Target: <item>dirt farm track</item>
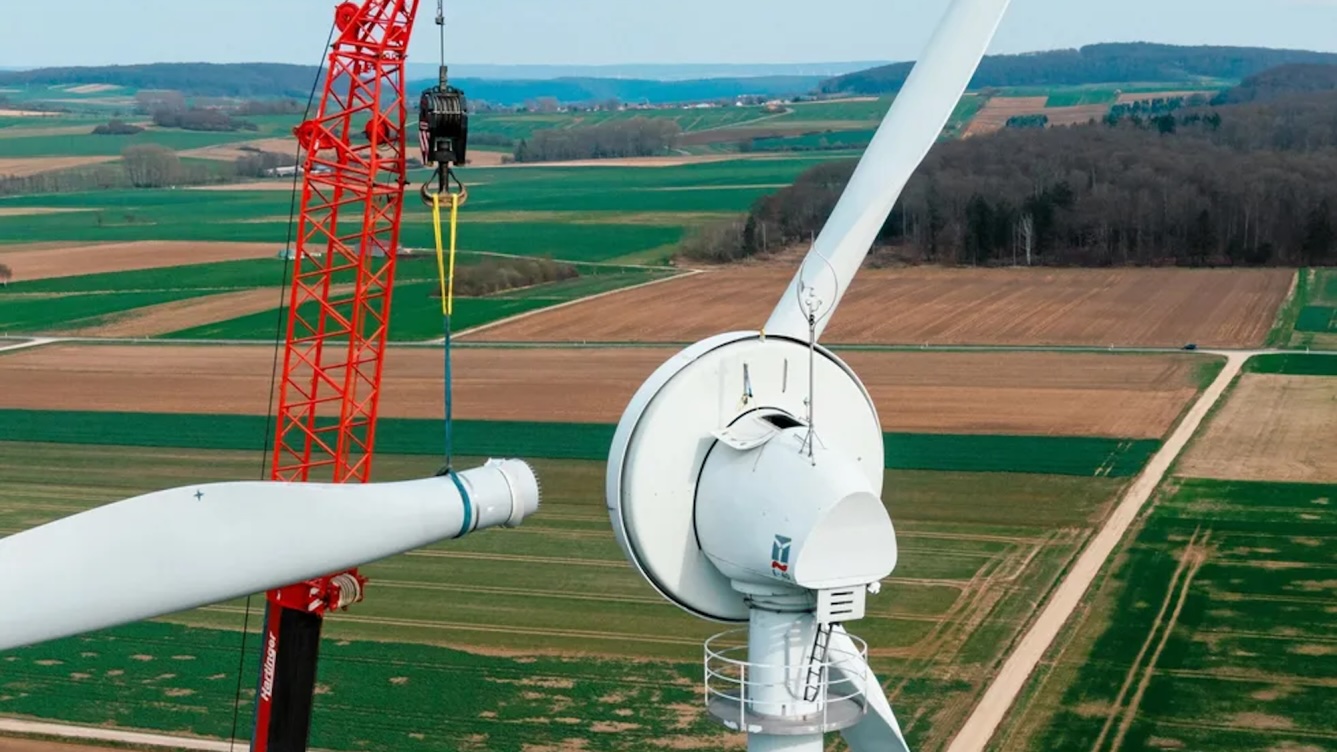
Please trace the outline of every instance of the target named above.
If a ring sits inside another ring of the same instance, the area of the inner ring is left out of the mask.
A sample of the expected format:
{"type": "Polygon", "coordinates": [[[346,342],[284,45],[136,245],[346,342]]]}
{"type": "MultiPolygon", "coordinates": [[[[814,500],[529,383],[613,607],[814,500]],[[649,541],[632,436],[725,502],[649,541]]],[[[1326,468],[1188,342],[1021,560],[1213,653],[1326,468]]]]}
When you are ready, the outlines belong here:
{"type": "MultiPolygon", "coordinates": [[[[824,336],[825,342],[842,344],[969,345],[1057,345],[1177,347],[1190,342],[1205,346],[1250,347],[1262,344],[1295,278],[1294,270],[1084,269],[953,269],[918,267],[906,269],[866,269],[859,274],[824,336]]],[[[505,342],[691,342],[722,331],[759,328],[793,276],[790,267],[744,265],[695,275],[538,314],[466,335],[465,339],[505,342]]]]}
{"type": "MultiPolygon", "coordinates": [[[[1019,353],[846,352],[845,356],[876,400],[886,431],[1044,435],[1049,434],[1161,438],[1195,392],[1195,366],[1201,361],[1192,356],[1019,353]]],[[[267,415],[273,346],[49,345],[0,355],[0,392],[9,396],[5,407],[26,409],[267,415]],[[162,389],[164,375],[171,374],[172,388],[162,389]]],[[[652,371],[675,352],[672,348],[465,349],[457,351],[456,416],[464,419],[615,423],[635,390],[652,371]]],[[[382,416],[428,418],[442,416],[441,353],[435,349],[392,348],[387,359],[382,416]]]]}

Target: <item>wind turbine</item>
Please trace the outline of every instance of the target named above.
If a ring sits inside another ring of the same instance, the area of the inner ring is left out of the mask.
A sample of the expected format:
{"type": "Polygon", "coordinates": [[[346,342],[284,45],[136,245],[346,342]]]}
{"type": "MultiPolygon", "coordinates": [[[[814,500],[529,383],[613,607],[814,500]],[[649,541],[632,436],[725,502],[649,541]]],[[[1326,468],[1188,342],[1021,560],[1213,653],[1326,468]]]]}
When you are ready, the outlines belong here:
{"type": "Polygon", "coordinates": [[[0,651],[165,615],[264,591],[354,567],[437,542],[495,526],[513,527],[538,510],[539,488],[535,474],[525,461],[493,459],[480,467],[421,480],[366,484],[259,482],[213,483],[155,492],[103,506],[0,539],[0,651]]]}
{"type": "Polygon", "coordinates": [[[825,732],[840,731],[855,752],[909,751],[880,683],[868,667],[866,645],[842,626],[864,616],[866,599],[896,567],[897,549],[893,524],[880,497],[884,472],[883,435],[874,404],[853,370],[817,342],[908,180],[938,138],[992,40],[1010,0],[955,0],[873,139],[819,237],[762,330],[722,334],[691,345],[660,367],[638,390],[621,419],[610,451],[606,495],[615,534],[628,559],[661,595],[697,617],[748,626],[718,635],[705,644],[705,687],[708,712],[731,729],[747,732],[749,752],[822,752],[825,732]]]}

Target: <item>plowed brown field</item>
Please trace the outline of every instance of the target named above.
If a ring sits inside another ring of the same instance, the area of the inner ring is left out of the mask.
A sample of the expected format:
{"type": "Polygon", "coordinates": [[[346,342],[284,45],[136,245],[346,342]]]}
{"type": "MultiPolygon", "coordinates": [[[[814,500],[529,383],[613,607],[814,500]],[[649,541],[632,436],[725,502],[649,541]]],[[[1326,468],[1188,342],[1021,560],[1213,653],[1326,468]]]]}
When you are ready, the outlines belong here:
{"type": "Polygon", "coordinates": [[[1337,482],[1337,397],[1337,378],[1318,376],[1295,376],[1260,374],[1245,374],[1223,407],[1187,454],[1180,472],[1188,476],[1241,480],[1329,483],[1337,482]]]}
{"type": "Polygon", "coordinates": [[[82,156],[74,157],[59,156],[53,157],[11,158],[0,159],[0,176],[7,177],[26,177],[42,173],[109,162],[117,160],[120,156],[82,156]]]}
{"type": "Polygon", "coordinates": [[[156,336],[278,308],[280,300],[280,289],[260,288],[205,296],[129,310],[100,325],[65,333],[77,336],[126,338],[156,336]]]}
{"type": "MultiPolygon", "coordinates": [[[[876,401],[886,431],[1161,437],[1196,392],[1195,367],[1202,359],[1185,355],[1112,355],[1098,354],[854,352],[847,356],[876,401]]],[[[10,408],[163,412],[266,414],[273,349],[265,346],[204,346],[52,345],[0,356],[0,392],[10,408]]],[[[459,349],[456,360],[456,415],[463,419],[615,423],[641,381],[675,352],[672,348],[540,349],[488,349],[459,349]]],[[[429,418],[442,416],[441,355],[439,349],[393,348],[388,354],[382,416],[429,418]]]]}
{"type": "MultiPolygon", "coordinates": [[[[923,267],[861,271],[823,338],[830,343],[853,344],[1179,346],[1191,341],[1206,346],[1255,346],[1263,342],[1295,274],[1294,270],[1072,269],[950,269],[923,267]]],[[[690,342],[723,331],[761,327],[792,277],[791,268],[744,266],[694,275],[659,285],[612,295],[466,334],[464,339],[535,342],[690,342]]]]}
{"type": "Polygon", "coordinates": [[[234,161],[240,158],[254,155],[257,150],[276,154],[297,156],[297,142],[295,138],[281,137],[262,139],[199,148],[178,152],[182,157],[227,161],[234,161]]]}
{"type": "Polygon", "coordinates": [[[962,137],[968,138],[995,132],[1004,128],[1009,119],[1016,116],[1038,114],[1044,111],[1048,101],[1047,95],[1040,97],[992,97],[972,120],[962,137]]]}
{"type": "Polygon", "coordinates": [[[0,262],[12,267],[15,282],[120,271],[137,270],[245,259],[276,257],[281,246],[267,243],[186,242],[168,241],[143,241],[137,242],[98,244],[42,244],[39,248],[0,245],[0,262]]]}
{"type": "Polygon", "coordinates": [[[1080,105],[1078,106],[1045,108],[1041,113],[1048,117],[1050,126],[1065,126],[1086,124],[1092,120],[1101,121],[1110,111],[1110,105],[1080,105]]]}

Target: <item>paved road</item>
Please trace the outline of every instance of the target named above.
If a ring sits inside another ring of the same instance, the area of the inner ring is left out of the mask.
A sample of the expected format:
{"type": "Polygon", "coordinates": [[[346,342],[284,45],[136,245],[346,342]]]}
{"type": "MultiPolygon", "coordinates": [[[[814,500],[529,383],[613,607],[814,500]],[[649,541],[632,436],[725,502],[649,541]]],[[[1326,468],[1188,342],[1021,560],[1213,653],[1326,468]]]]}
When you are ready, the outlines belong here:
{"type": "Polygon", "coordinates": [[[950,746],[947,752],[983,752],[1036,667],[1080,602],[1101,568],[1121,541],[1172,465],[1249,357],[1262,351],[1218,353],[1228,356],[1227,366],[1194,405],[1181,423],[1129,488],[1109,519],[1088,545],[1029,630],[1022,638],[950,746]]]}

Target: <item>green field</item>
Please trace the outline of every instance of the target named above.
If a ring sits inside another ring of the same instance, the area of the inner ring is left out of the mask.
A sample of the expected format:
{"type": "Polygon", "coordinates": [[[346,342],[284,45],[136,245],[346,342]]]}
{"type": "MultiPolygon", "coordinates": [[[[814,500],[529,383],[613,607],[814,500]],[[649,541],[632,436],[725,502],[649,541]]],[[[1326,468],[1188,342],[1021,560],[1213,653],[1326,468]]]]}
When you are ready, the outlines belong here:
{"type": "Polygon", "coordinates": [[[1326,750],[1337,737],[1337,683],[1337,646],[1332,592],[1337,579],[1337,513],[1331,505],[1337,486],[1177,479],[1161,491],[1150,516],[1117,559],[1065,649],[1042,670],[1040,685],[1029,690],[1024,711],[995,748],[1010,750],[1223,749],[1326,750]]]}
{"type": "Polygon", "coordinates": [[[114,315],[137,308],[193,298],[205,293],[187,290],[144,292],[114,292],[89,295],[35,296],[8,295],[0,290],[0,334],[40,332],[95,325],[114,315]]]}
{"type": "MultiPolygon", "coordinates": [[[[456,299],[451,323],[453,331],[458,332],[521,314],[670,276],[672,272],[652,270],[618,271],[614,269],[598,274],[481,297],[456,299]]],[[[431,296],[439,290],[439,282],[434,281],[408,281],[396,284],[394,302],[391,308],[389,336],[392,341],[423,341],[444,337],[440,298],[431,296]]],[[[275,319],[282,317],[286,322],[287,306],[271,310],[172,332],[163,336],[170,339],[275,340],[275,319]]],[[[308,302],[299,310],[307,320],[314,320],[320,306],[308,302]]],[[[336,310],[351,312],[351,305],[335,306],[336,310]]]]}
{"type": "MultiPolygon", "coordinates": [[[[274,309],[162,334],[171,339],[253,339],[273,341],[279,316],[279,289],[290,279],[288,265],[276,259],[234,261],[20,282],[0,291],[0,333],[50,333],[107,324],[141,307],[256,288],[274,288],[274,309]]],[[[669,276],[669,270],[583,264],[576,264],[580,277],[485,296],[458,299],[452,324],[457,331],[493,322],[506,317],[669,276]]],[[[390,339],[412,341],[433,339],[443,335],[440,299],[431,295],[439,290],[435,257],[401,259],[397,272],[395,300],[391,310],[390,339]]],[[[483,260],[479,254],[465,254],[459,262],[466,266],[483,260]]],[[[334,276],[334,284],[352,283],[351,272],[334,276]]],[[[308,303],[306,313],[314,318],[315,306],[308,303]]],[[[286,321],[286,305],[281,318],[286,321]]]]}
{"type": "MultiPolygon", "coordinates": [[[[613,167],[572,167],[468,168],[459,172],[471,187],[470,198],[461,215],[461,248],[471,250],[553,256],[573,260],[605,260],[646,248],[676,242],[684,227],[698,222],[700,213],[744,212],[755,199],[789,183],[806,168],[832,157],[826,155],[789,158],[749,159],[659,168],[613,167]],[[630,223],[622,214],[649,212],[660,216],[630,223]],[[542,222],[525,222],[525,212],[545,212],[542,222]],[[489,214],[490,221],[470,223],[472,213],[489,214]],[[496,221],[498,212],[512,213],[508,222],[496,221]],[[570,217],[550,217],[551,212],[571,213],[570,217]]],[[[58,215],[0,216],[0,237],[6,242],[169,240],[233,240],[283,243],[286,239],[291,197],[287,191],[118,190],[84,193],[0,198],[0,209],[52,208],[88,210],[58,215]]],[[[427,247],[431,242],[430,212],[415,199],[406,205],[404,243],[412,247],[427,247]]],[[[413,175],[414,185],[427,178],[423,173],[413,175]]]]}
{"type": "Polygon", "coordinates": [[[1310,268],[1300,270],[1293,296],[1280,313],[1277,323],[1268,339],[1269,345],[1310,350],[1337,350],[1337,268],[1310,268]]]}
{"type": "Polygon", "coordinates": [[[1076,89],[1051,93],[1046,103],[1046,107],[1069,107],[1074,106],[1115,104],[1118,98],[1118,91],[1112,88],[1104,89],[1093,88],[1089,89],[1076,89]]]}
{"type": "MultiPolygon", "coordinates": [[[[1127,478],[1138,473],[1159,446],[1159,441],[1047,436],[1004,436],[887,433],[884,437],[888,469],[983,473],[1010,473],[1080,477],[1127,478]]],[[[0,441],[11,441],[220,450],[260,449],[266,436],[266,416],[163,414],[102,412],[0,410],[0,441]]],[[[603,460],[607,455],[615,425],[469,421],[456,421],[456,446],[459,452],[478,455],[505,453],[518,456],[563,459],[603,460]]],[[[378,451],[408,455],[434,455],[441,447],[441,423],[435,420],[381,418],[377,426],[378,451]]]]}
{"type": "MultiPolygon", "coordinates": [[[[703,223],[747,209],[756,199],[792,181],[800,172],[832,155],[814,157],[749,159],[658,168],[606,167],[471,168],[460,172],[473,189],[461,216],[459,243],[462,264],[474,263],[484,254],[546,256],[578,265],[580,279],[460,301],[453,324],[458,330],[662,277],[672,270],[625,267],[617,264],[663,265],[687,231],[703,223]]],[[[291,196],[285,191],[110,190],[97,192],[0,198],[0,244],[41,242],[240,241],[274,243],[275,255],[288,244],[291,196]],[[58,214],[20,214],[23,209],[83,210],[58,214]]],[[[238,290],[275,287],[283,282],[284,264],[270,260],[238,261],[25,282],[22,253],[6,258],[16,282],[0,290],[0,333],[47,333],[97,325],[142,306],[238,290]]],[[[436,264],[427,257],[401,260],[390,334],[395,341],[433,339],[442,333],[438,301],[431,297],[436,264]]],[[[276,309],[193,326],[166,335],[181,338],[272,339],[276,309]]],[[[401,241],[407,248],[430,249],[435,245],[429,210],[414,199],[406,206],[401,241]]],[[[355,231],[355,221],[340,226],[355,231]]]]}
{"type": "Polygon", "coordinates": [[[1253,373],[1311,376],[1337,376],[1337,355],[1315,354],[1292,354],[1286,353],[1254,356],[1245,365],[1246,372],[1253,373]]]}
{"type": "MultiPolygon", "coordinates": [[[[463,749],[522,752],[527,744],[574,744],[584,738],[588,750],[644,750],[650,739],[714,750],[725,732],[702,719],[696,700],[701,639],[727,627],[698,621],[661,600],[626,564],[612,537],[602,498],[603,464],[583,461],[536,461],[545,496],[541,512],[516,530],[490,531],[366,567],[373,584],[367,602],[328,621],[312,745],[329,748],[429,752],[463,749]],[[465,736],[478,746],[455,746],[465,736]]],[[[869,617],[850,626],[880,651],[874,661],[916,749],[940,750],[1009,645],[1104,512],[1122,480],[1038,475],[891,471],[884,492],[898,526],[902,563],[882,594],[869,600],[869,617]]],[[[18,651],[0,660],[0,713],[136,728],[227,735],[231,722],[245,603],[235,602],[112,631],[18,651]]],[[[105,502],[161,487],[259,476],[259,453],[11,443],[0,445],[0,534],[10,533],[105,502]]],[[[381,481],[434,472],[438,459],[385,454],[375,470],[381,481]]],[[[256,641],[251,638],[241,684],[244,701],[253,697],[256,641]]],[[[251,709],[242,707],[243,730],[251,709]]]]}

